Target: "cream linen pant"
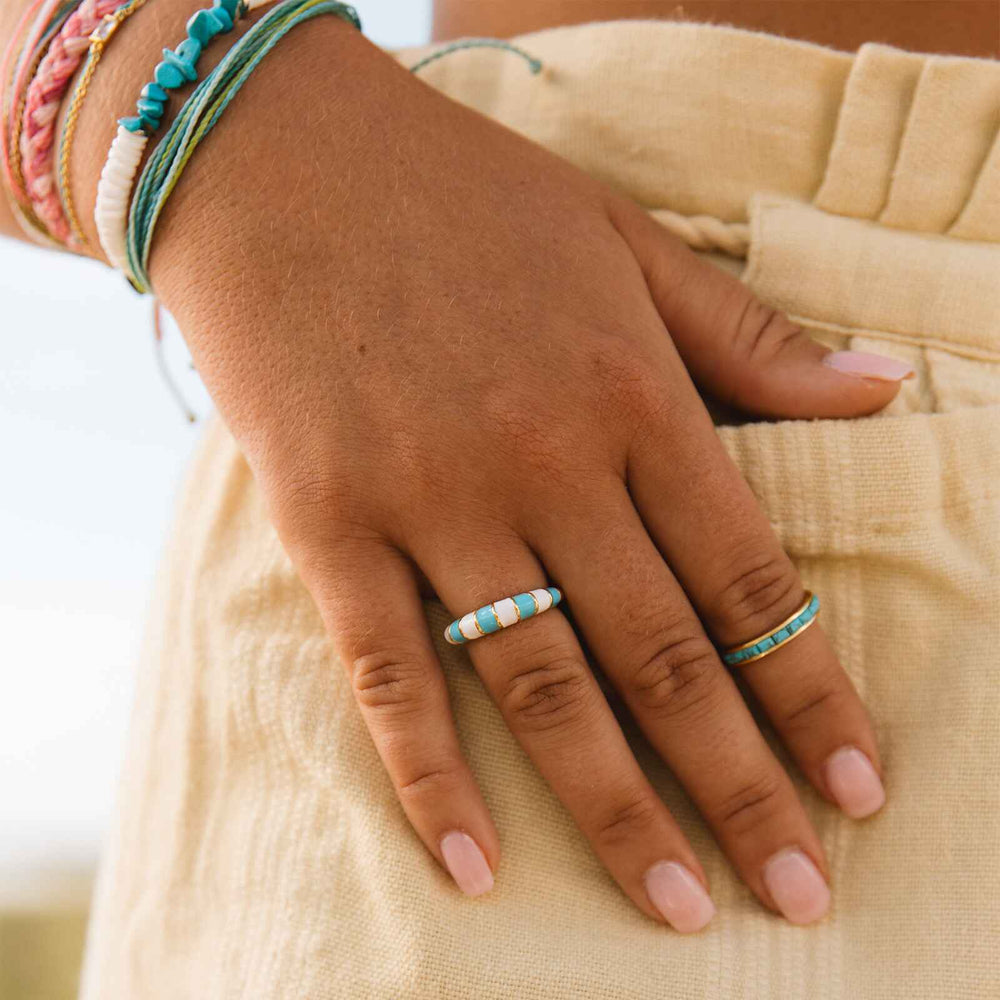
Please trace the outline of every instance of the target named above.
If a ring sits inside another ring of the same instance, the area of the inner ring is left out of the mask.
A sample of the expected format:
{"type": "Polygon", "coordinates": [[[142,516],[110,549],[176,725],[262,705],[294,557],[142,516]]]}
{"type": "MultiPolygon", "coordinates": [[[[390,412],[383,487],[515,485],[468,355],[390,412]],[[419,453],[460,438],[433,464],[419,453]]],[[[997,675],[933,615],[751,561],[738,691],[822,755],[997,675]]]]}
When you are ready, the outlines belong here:
{"type": "MultiPolygon", "coordinates": [[[[731,255],[705,251],[833,347],[880,351],[914,363],[918,372],[887,410],[871,418],[721,425],[717,430],[810,588],[822,596],[824,628],[874,716],[886,763],[889,805],[869,822],[848,821],[795,778],[831,860],[835,903],[822,924],[799,929],[764,910],[735,876],[665,769],[631,730],[636,754],[703,859],[720,912],[708,930],[686,939],[647,919],[618,890],[512,738],[463,654],[439,639],[450,614],[436,602],[427,605],[467,753],[501,832],[504,856],[494,892],[478,901],[463,897],[410,831],[311,602],[271,529],[249,470],[220,422],[210,425],[185,488],[148,635],[120,799],[97,890],[83,992],[85,1000],[309,1000],[769,998],[818,1000],[997,998],[1000,988],[1000,63],[914,54],[870,43],[854,55],[756,33],[706,25],[620,22],[551,30],[518,39],[547,69],[537,77],[509,52],[457,52],[422,71],[428,83],[533,138],[631,196],[700,246],[728,246],[731,255]]],[[[427,52],[397,53],[407,65],[427,52]]]]}

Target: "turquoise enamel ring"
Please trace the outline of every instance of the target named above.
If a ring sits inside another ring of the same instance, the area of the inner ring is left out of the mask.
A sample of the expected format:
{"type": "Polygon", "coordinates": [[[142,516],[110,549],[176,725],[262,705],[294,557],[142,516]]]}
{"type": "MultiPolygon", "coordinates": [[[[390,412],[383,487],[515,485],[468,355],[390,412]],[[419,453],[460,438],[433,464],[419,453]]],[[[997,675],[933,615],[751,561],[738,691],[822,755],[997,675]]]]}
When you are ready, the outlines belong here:
{"type": "Polygon", "coordinates": [[[542,613],[559,604],[563,596],[557,588],[549,587],[515,595],[484,606],[453,621],[444,631],[445,638],[450,644],[459,645],[511,626],[542,613]]]}
{"type": "Polygon", "coordinates": [[[806,591],[804,602],[795,612],[773,629],[763,635],[723,652],[722,657],[727,665],[740,665],[763,658],[782,646],[807,628],[816,620],[820,607],[819,598],[810,591],[806,591]]]}

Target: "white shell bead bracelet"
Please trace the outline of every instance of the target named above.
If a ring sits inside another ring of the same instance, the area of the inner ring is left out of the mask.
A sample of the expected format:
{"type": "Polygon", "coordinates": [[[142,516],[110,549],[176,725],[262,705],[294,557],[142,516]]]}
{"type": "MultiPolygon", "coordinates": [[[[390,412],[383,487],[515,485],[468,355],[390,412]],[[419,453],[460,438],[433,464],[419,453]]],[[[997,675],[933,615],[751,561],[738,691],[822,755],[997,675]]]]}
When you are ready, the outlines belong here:
{"type": "Polygon", "coordinates": [[[126,233],[130,200],[136,174],[148,140],[146,135],[129,131],[120,125],[99,180],[94,217],[100,243],[111,266],[129,274],[126,233]]]}

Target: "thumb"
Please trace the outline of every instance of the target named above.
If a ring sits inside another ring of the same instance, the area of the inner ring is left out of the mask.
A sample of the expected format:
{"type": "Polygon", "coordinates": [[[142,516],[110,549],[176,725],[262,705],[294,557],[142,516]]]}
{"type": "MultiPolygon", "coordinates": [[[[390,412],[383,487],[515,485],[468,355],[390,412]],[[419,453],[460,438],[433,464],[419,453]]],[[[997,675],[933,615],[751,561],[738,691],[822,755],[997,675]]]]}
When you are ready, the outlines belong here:
{"type": "Polygon", "coordinates": [[[842,418],[866,415],[882,409],[896,396],[901,380],[915,376],[912,366],[886,356],[852,351],[832,351],[811,337],[783,313],[763,303],[738,278],[703,260],[632,201],[615,199],[610,208],[612,221],[632,250],[642,270],[655,305],[694,382],[724,402],[750,413],[771,418],[842,418]]]}

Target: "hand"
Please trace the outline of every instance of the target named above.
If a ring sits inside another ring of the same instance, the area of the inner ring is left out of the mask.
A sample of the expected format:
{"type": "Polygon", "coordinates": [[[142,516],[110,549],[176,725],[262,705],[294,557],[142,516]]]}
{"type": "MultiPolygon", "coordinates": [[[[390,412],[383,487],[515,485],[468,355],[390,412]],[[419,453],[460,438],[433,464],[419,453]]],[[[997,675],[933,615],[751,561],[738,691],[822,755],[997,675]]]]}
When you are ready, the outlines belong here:
{"type": "MultiPolygon", "coordinates": [[[[264,63],[195,158],[162,223],[153,257],[153,281],[185,331],[201,373],[254,470],[281,538],[321,611],[406,814],[430,851],[470,893],[488,888],[499,859],[498,836],[456,737],[444,683],[418,595],[422,572],[455,617],[500,597],[552,583],[563,589],[583,637],[647,736],[684,785],[738,871],[764,904],[801,923],[820,917],[827,903],[824,852],[787,775],[774,757],[716,651],[768,630],[800,605],[804,587],[750,491],[726,455],[694,384],[749,413],[794,417],[859,415],[885,406],[897,385],[846,375],[820,363],[828,351],[721,271],[702,262],[627,201],[544,150],[431,91],[332,17],[295,31],[264,63]],[[444,851],[441,839],[454,830],[471,836],[489,864],[444,851]]],[[[561,609],[466,646],[474,666],[514,733],[627,895],[649,916],[692,931],[710,917],[704,872],[687,841],[637,765],[561,609]]],[[[878,751],[866,713],[818,623],[777,653],[744,668],[744,675],[801,769],[822,795],[856,813],[878,805],[878,751]],[[841,748],[856,748],[853,785],[827,764],[841,748]]]]}

